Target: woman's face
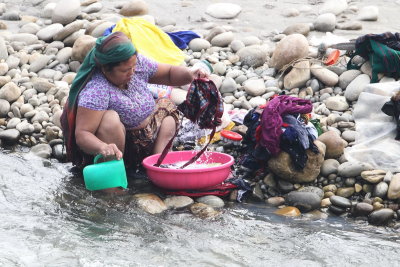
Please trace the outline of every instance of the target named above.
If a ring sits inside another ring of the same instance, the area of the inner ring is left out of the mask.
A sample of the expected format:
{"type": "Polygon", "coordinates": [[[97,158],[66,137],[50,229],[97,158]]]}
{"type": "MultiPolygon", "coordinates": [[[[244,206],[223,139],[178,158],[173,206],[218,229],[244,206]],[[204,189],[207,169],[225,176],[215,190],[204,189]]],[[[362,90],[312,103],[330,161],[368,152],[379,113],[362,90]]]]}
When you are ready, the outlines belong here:
{"type": "Polygon", "coordinates": [[[122,62],[108,71],[103,68],[102,69],[104,74],[109,81],[118,87],[122,89],[125,89],[133,74],[135,70],[136,63],[137,57],[138,56],[134,55],[132,57],[127,60],[122,62]]]}

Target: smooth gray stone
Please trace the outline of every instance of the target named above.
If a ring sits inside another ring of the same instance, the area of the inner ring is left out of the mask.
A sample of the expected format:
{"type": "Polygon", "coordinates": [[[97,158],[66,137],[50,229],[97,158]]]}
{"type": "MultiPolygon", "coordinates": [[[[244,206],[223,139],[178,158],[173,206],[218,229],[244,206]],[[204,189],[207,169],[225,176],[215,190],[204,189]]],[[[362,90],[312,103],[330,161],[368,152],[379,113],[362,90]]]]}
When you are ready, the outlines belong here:
{"type": "Polygon", "coordinates": [[[390,220],[393,219],[394,215],[394,211],[392,209],[384,208],[383,209],[377,210],[372,212],[368,217],[368,221],[370,224],[377,225],[387,225],[390,220]]]}
{"type": "Polygon", "coordinates": [[[310,192],[305,192],[291,191],[285,198],[285,200],[287,205],[296,207],[302,212],[307,212],[320,208],[321,199],[320,198],[317,194],[310,192]]]}
{"type": "Polygon", "coordinates": [[[373,210],[373,206],[371,204],[363,202],[362,202],[355,204],[352,214],[353,216],[358,217],[368,216],[373,210]]]}
{"type": "Polygon", "coordinates": [[[350,208],[352,205],[350,200],[346,198],[339,196],[334,195],[330,197],[331,204],[344,209],[350,208]]]}

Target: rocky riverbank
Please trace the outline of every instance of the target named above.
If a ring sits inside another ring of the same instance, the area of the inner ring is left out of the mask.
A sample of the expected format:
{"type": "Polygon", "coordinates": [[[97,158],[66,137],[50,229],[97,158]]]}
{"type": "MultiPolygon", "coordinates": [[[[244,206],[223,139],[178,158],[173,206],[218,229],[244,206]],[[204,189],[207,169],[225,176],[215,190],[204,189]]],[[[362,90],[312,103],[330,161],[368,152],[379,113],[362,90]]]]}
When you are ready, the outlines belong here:
{"type": "MultiPolygon", "coordinates": [[[[240,17],[241,7],[235,4],[213,4],[206,8],[206,15],[218,20],[214,22],[205,21],[197,31],[202,37],[191,41],[185,52],[187,65],[191,66],[201,59],[205,59],[212,63],[214,71],[212,76],[224,99],[226,110],[245,112],[266,102],[272,95],[284,92],[288,95],[310,100],[313,104],[313,117],[319,119],[324,133],[316,141],[320,154],[310,154],[306,167],[300,172],[293,169],[288,154],[282,152],[268,163],[269,174],[243,177],[252,182],[252,199],[279,207],[288,205],[276,212],[289,216],[298,216],[302,213],[321,210],[338,215],[345,214],[368,219],[371,224],[382,225],[395,222],[399,214],[400,175],[374,168],[367,164],[348,162],[344,156],[344,149],[355,144],[357,133],[352,111],[362,90],[370,84],[372,73],[371,64],[358,57],[355,61],[362,66],[359,70],[347,70],[345,63],[348,59],[344,55],[337,64],[327,67],[320,60],[332,50],[327,47],[333,39],[325,38],[322,50],[319,41],[310,37],[315,33],[342,31],[360,31],[365,22],[370,23],[379,19],[379,8],[341,0],[305,5],[298,9],[288,9],[283,16],[291,17],[318,11],[314,19],[306,23],[296,23],[262,36],[249,35],[242,37],[230,23],[240,17]]],[[[123,16],[143,15],[165,31],[176,31],[176,21],[165,17],[155,18],[148,14],[148,5],[141,0],[105,6],[101,1],[92,0],[84,1],[73,0],[55,3],[44,1],[34,1],[33,5],[43,11],[38,15],[24,15],[9,4],[0,4],[0,139],[3,146],[18,144],[30,148],[32,152],[44,158],[52,157],[62,161],[65,156],[63,151],[60,118],[71,84],[85,55],[93,45],[96,38],[123,16]]],[[[193,200],[186,197],[171,197],[164,201],[153,195],[135,195],[135,201],[151,213],[158,213],[168,208],[182,208],[190,205],[192,212],[202,217],[215,216],[219,213],[212,208],[223,208],[224,202],[215,196],[195,200],[204,203],[192,205],[193,200]],[[148,202],[158,204],[147,207],[148,202]]],[[[184,99],[186,92],[184,88],[174,88],[171,97],[177,104],[184,99]]],[[[234,130],[242,134],[246,132],[245,126],[239,124],[234,130]]],[[[392,78],[380,76],[380,82],[394,82],[392,78]]]]}

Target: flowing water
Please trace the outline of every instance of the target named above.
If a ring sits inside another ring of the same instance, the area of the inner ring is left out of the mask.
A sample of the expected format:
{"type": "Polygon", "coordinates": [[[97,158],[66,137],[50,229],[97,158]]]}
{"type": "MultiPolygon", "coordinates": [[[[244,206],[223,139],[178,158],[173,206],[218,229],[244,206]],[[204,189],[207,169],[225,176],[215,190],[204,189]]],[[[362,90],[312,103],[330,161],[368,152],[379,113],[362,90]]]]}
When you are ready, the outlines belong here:
{"type": "Polygon", "coordinates": [[[297,219],[279,217],[273,213],[273,209],[261,204],[248,204],[230,203],[221,216],[212,220],[198,218],[185,211],[169,211],[160,215],[147,214],[131,204],[128,196],[112,198],[85,190],[81,178],[75,177],[68,171],[69,165],[42,159],[24,153],[3,151],[0,155],[2,166],[0,177],[0,266],[182,266],[294,266],[356,266],[368,263],[372,266],[391,266],[398,265],[399,234],[395,229],[370,226],[365,223],[339,217],[330,217],[325,220],[312,220],[304,217],[297,219]]]}

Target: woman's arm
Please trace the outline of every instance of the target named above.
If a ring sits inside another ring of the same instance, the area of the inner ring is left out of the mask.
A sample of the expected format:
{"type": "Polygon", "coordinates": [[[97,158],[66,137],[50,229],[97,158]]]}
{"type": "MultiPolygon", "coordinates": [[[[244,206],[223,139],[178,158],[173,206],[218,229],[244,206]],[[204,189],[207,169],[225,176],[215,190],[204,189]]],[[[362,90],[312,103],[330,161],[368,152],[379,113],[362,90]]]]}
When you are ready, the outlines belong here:
{"type": "Polygon", "coordinates": [[[150,78],[149,82],[156,84],[161,84],[173,86],[180,86],[188,84],[192,82],[196,78],[200,75],[200,78],[205,78],[209,76],[202,70],[193,70],[187,67],[180,66],[176,66],[165,64],[160,63],[155,74],[150,78]]]}
{"type": "Polygon", "coordinates": [[[108,144],[104,142],[97,138],[95,134],[97,131],[105,111],[97,111],[81,107],[78,107],[77,111],[76,120],[76,127],[75,132],[76,142],[79,147],[86,153],[91,155],[102,154],[105,158],[106,156],[115,155],[118,159],[122,158],[122,153],[115,144],[108,144]]]}

